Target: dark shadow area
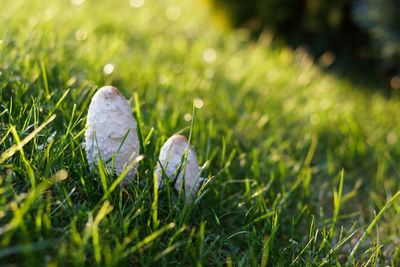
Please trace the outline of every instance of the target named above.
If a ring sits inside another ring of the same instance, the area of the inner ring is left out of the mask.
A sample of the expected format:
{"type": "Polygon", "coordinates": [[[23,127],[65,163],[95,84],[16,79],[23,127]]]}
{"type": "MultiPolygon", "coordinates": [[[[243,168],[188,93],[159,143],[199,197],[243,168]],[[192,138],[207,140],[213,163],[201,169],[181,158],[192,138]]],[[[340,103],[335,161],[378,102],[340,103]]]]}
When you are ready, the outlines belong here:
{"type": "Polygon", "coordinates": [[[398,77],[400,72],[400,50],[400,27],[396,27],[400,22],[399,16],[395,16],[396,10],[400,11],[400,4],[395,0],[386,0],[381,3],[384,7],[377,7],[375,2],[367,0],[343,0],[339,1],[317,0],[252,0],[248,1],[226,0],[213,0],[213,6],[221,13],[226,16],[233,27],[244,27],[250,30],[252,39],[256,39],[265,31],[273,35],[273,43],[284,44],[294,49],[300,48],[306,50],[312,57],[315,63],[328,72],[351,81],[366,88],[379,87],[385,95],[390,96],[394,89],[398,89],[392,81],[398,77]]]}

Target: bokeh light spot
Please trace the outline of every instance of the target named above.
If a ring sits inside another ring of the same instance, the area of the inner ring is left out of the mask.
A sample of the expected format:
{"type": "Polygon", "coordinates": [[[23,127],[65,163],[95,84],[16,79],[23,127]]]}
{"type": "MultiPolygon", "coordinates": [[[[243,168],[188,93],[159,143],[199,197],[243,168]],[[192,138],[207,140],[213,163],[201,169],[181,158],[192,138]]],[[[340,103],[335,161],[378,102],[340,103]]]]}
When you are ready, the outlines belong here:
{"type": "Polygon", "coordinates": [[[400,76],[394,76],[391,80],[391,86],[392,88],[397,90],[400,89],[400,76]]]}
{"type": "Polygon", "coordinates": [[[203,58],[206,62],[211,63],[215,61],[217,57],[217,53],[216,52],[213,48],[210,48],[206,49],[203,53],[203,58]]]}
{"type": "Polygon", "coordinates": [[[325,110],[329,108],[331,104],[330,100],[327,98],[323,98],[320,102],[320,107],[325,110]]]}
{"type": "Polygon", "coordinates": [[[391,145],[395,144],[398,138],[396,133],[393,131],[391,131],[387,136],[386,138],[388,143],[389,144],[391,145]]]}
{"type": "Polygon", "coordinates": [[[335,54],[331,51],[326,51],[328,52],[323,53],[319,60],[319,61],[322,66],[327,67],[334,63],[334,62],[336,58],[335,54]]]}
{"type": "Polygon", "coordinates": [[[193,116],[189,113],[186,113],[184,116],[184,120],[188,122],[191,121],[192,117],[193,116]]]}
{"type": "Polygon", "coordinates": [[[194,101],[194,106],[199,109],[201,109],[203,107],[204,103],[202,99],[198,98],[197,97],[194,101]]]}
{"type": "Polygon", "coordinates": [[[44,18],[47,22],[48,21],[52,19],[54,15],[54,11],[50,8],[49,8],[45,10],[44,14],[44,18]]]}
{"type": "Polygon", "coordinates": [[[246,164],[246,159],[241,159],[239,163],[240,165],[240,167],[244,167],[246,164]]]}
{"type": "Polygon", "coordinates": [[[87,37],[87,33],[84,29],[80,29],[75,32],[75,37],[78,41],[82,41],[86,39],[87,37]]]}
{"type": "Polygon", "coordinates": [[[143,6],[144,2],[144,0],[129,0],[130,5],[135,8],[139,8],[139,7],[143,6]]]}
{"type": "Polygon", "coordinates": [[[103,69],[104,73],[108,75],[112,73],[114,71],[114,67],[113,64],[109,64],[111,63],[107,64],[106,64],[103,69]]]}
{"type": "Polygon", "coordinates": [[[169,20],[174,21],[178,20],[180,18],[181,14],[181,8],[178,6],[169,6],[166,10],[166,15],[169,20]]]}
{"type": "Polygon", "coordinates": [[[71,0],[71,1],[73,5],[78,5],[76,6],[83,4],[85,0],[71,0]]]}
{"type": "Polygon", "coordinates": [[[162,74],[163,75],[160,75],[158,80],[160,84],[164,85],[168,83],[168,79],[167,76],[162,74]]]}

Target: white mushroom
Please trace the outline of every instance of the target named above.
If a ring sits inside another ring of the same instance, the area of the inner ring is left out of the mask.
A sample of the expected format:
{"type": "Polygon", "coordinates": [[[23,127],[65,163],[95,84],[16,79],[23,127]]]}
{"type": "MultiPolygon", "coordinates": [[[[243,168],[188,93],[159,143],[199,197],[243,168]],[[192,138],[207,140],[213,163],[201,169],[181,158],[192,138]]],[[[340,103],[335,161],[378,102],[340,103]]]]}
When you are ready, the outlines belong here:
{"type": "MultiPolygon", "coordinates": [[[[121,174],[125,165],[127,166],[135,160],[139,155],[139,142],[136,128],[137,124],[132,114],[130,105],[126,98],[121,94],[117,88],[110,86],[106,86],[99,89],[92,98],[89,108],[86,125],[90,125],[85,132],[85,146],[88,162],[90,165],[99,163],[99,152],[104,163],[108,161],[107,166],[111,168],[112,164],[111,158],[115,155],[114,160],[114,171],[121,174]]],[[[132,177],[136,172],[136,166],[128,172],[127,177],[132,177]]]]}
{"type": "Polygon", "coordinates": [[[186,162],[186,170],[185,167],[185,161],[183,156],[188,146],[188,141],[186,137],[179,135],[174,135],[168,139],[162,147],[160,152],[158,165],[155,173],[156,173],[159,187],[163,182],[161,164],[169,180],[175,173],[175,176],[180,165],[180,171],[175,184],[175,188],[179,191],[182,183],[183,175],[185,169],[185,183],[184,188],[185,196],[188,197],[193,186],[192,194],[192,198],[188,200],[191,201],[196,195],[200,185],[200,170],[195,149],[191,146],[189,147],[189,151],[186,162]]]}

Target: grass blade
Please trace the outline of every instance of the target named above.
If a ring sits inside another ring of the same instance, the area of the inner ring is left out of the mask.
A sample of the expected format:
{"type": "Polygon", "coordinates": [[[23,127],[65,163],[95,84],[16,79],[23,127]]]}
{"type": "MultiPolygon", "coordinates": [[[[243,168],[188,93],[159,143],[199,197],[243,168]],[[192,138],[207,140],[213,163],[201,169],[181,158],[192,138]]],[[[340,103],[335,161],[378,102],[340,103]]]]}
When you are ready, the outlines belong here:
{"type": "Polygon", "coordinates": [[[383,214],[400,195],[400,191],[398,191],[384,206],[380,211],[378,214],[370,224],[367,229],[363,234],[351,252],[346,265],[347,267],[353,261],[354,255],[357,251],[361,243],[371,231],[375,225],[379,220],[382,216],[383,214]]]}
{"type": "Polygon", "coordinates": [[[37,128],[20,142],[19,143],[14,145],[5,151],[0,157],[0,164],[4,163],[6,160],[12,156],[24,146],[31,140],[46,126],[52,121],[55,119],[56,115],[54,114],[37,128]]]}

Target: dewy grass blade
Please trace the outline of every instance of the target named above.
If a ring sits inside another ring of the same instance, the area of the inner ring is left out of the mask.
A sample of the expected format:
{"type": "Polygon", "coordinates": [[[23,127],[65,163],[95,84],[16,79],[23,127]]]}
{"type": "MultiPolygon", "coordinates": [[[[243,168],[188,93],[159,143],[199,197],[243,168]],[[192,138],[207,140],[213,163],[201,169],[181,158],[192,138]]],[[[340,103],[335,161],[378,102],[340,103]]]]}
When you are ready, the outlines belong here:
{"type": "Polygon", "coordinates": [[[298,261],[300,257],[307,249],[312,243],[313,239],[314,241],[314,236],[312,236],[309,241],[306,245],[302,250],[292,262],[290,266],[292,266],[298,261]]]}
{"type": "Polygon", "coordinates": [[[18,209],[18,212],[14,212],[14,216],[9,223],[0,228],[0,236],[6,233],[9,231],[14,230],[22,223],[24,214],[28,211],[30,207],[39,196],[52,185],[62,180],[64,180],[68,177],[68,173],[64,168],[51,177],[53,178],[44,181],[30,191],[24,202],[22,203],[18,209]]]}
{"type": "Polygon", "coordinates": [[[261,265],[263,267],[267,266],[270,255],[271,252],[274,244],[275,235],[277,230],[279,227],[278,223],[277,225],[277,220],[278,216],[276,215],[274,216],[271,234],[269,236],[265,236],[263,242],[263,252],[262,256],[261,265]]]}
{"type": "Polygon", "coordinates": [[[126,257],[131,254],[135,252],[139,249],[145,245],[149,243],[161,235],[165,232],[175,227],[175,224],[176,223],[172,222],[167,225],[156,231],[145,238],[134,246],[128,249],[124,252],[122,257],[126,257]]]}
{"type": "Polygon", "coordinates": [[[40,62],[40,63],[42,75],[45,89],[46,96],[47,100],[50,98],[50,94],[49,90],[47,77],[45,67],[43,61],[40,62]]]}
{"type": "Polygon", "coordinates": [[[18,144],[16,144],[11,147],[4,152],[0,157],[0,164],[4,163],[6,160],[12,156],[24,146],[33,138],[47,125],[52,121],[55,119],[56,115],[54,113],[51,117],[42,124],[26,137],[18,144]]]}
{"type": "MultiPolygon", "coordinates": [[[[24,151],[22,147],[18,150],[20,150],[22,161],[24,164],[32,187],[35,187],[35,176],[34,171],[29,161],[26,159],[24,151]]],[[[10,128],[17,145],[21,144],[21,141],[16,130],[14,126],[11,126],[10,128]]]]}
{"type": "Polygon", "coordinates": [[[70,90],[71,89],[67,89],[61,97],[56,104],[52,109],[48,116],[48,117],[52,115],[54,112],[59,106],[68,94],[70,90]]]}
{"type": "Polygon", "coordinates": [[[304,162],[304,166],[309,166],[312,160],[318,143],[318,139],[317,136],[313,136],[311,142],[308,152],[306,156],[306,158],[304,162]]]}
{"type": "Polygon", "coordinates": [[[345,266],[349,266],[353,260],[354,256],[354,255],[358,249],[361,243],[371,231],[375,225],[379,220],[382,216],[386,209],[390,207],[393,202],[400,196],[400,191],[398,191],[385,205],[380,211],[373,221],[370,224],[367,229],[363,234],[351,252],[347,262],[345,266]]]}
{"type": "Polygon", "coordinates": [[[2,139],[0,141],[0,146],[2,144],[10,133],[11,132],[10,128],[9,128],[2,139]]]}
{"type": "Polygon", "coordinates": [[[158,217],[158,184],[157,175],[158,174],[154,173],[153,178],[153,184],[154,198],[151,209],[153,226],[154,230],[156,230],[157,229],[159,224],[158,217]]]}
{"type": "MultiPolygon", "coordinates": [[[[192,109],[192,113],[190,130],[189,134],[188,143],[187,147],[183,155],[184,162],[183,169],[183,174],[180,188],[179,192],[178,201],[180,201],[182,193],[183,193],[185,184],[185,177],[187,164],[187,160],[189,153],[191,142],[193,132],[195,116],[195,105],[193,101],[192,109]]],[[[185,207],[187,204],[188,203],[185,203],[185,207]]]]}
{"type": "Polygon", "coordinates": [[[113,192],[119,183],[124,179],[127,174],[137,163],[141,161],[144,157],[145,156],[141,155],[137,157],[136,157],[134,161],[124,169],[124,170],[118,177],[111,185],[105,193],[100,201],[96,206],[97,207],[102,202],[107,199],[109,195],[113,192]]]}
{"type": "Polygon", "coordinates": [[[144,140],[143,145],[146,146],[146,145],[149,141],[154,131],[154,127],[152,127],[149,132],[145,139],[144,140]]]}
{"type": "Polygon", "coordinates": [[[177,249],[181,246],[182,246],[186,243],[184,241],[180,241],[168,247],[158,254],[154,259],[155,263],[156,262],[167,255],[168,254],[177,249]]]}
{"type": "Polygon", "coordinates": [[[142,117],[141,115],[139,98],[137,93],[135,92],[134,96],[135,102],[135,116],[137,124],[137,131],[139,139],[140,146],[140,150],[142,154],[145,154],[145,148],[143,142],[143,138],[141,128],[142,117]]]}
{"type": "Polygon", "coordinates": [[[341,203],[342,194],[343,188],[344,172],[343,168],[340,175],[339,187],[338,191],[334,191],[334,208],[333,221],[331,231],[331,239],[333,236],[334,232],[337,221],[339,214],[341,203]]]}

